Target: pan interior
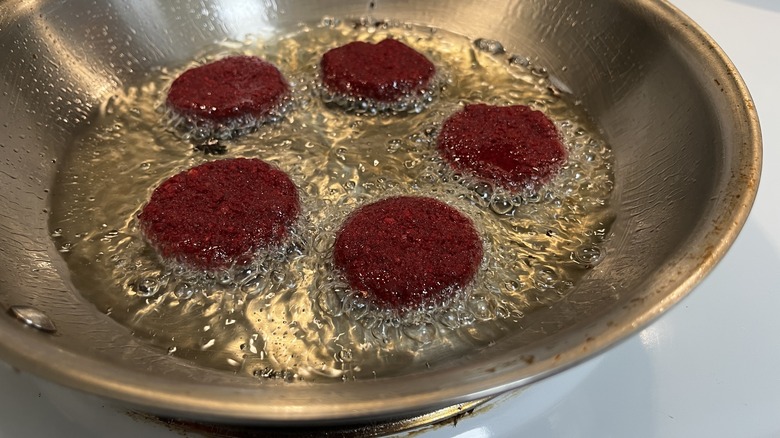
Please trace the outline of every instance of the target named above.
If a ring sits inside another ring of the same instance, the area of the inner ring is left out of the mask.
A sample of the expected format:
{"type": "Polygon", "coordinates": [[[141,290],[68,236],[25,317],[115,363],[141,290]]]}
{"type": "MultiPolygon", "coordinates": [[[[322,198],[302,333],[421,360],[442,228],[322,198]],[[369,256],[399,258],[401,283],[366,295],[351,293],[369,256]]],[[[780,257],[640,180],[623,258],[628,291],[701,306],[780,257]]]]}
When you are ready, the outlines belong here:
{"type": "Polygon", "coordinates": [[[52,197],[51,229],[77,290],[104,312],[164,353],[204,366],[263,379],[299,381],[376,379],[434,370],[460,356],[483,349],[518,331],[540,329],[524,326],[524,315],[564,300],[580,279],[601,260],[613,215],[607,205],[612,190],[612,153],[573,98],[555,87],[543,68],[520,63],[483,41],[475,42],[442,30],[389,24],[333,23],[329,21],[286,34],[281,39],[222,43],[197,60],[219,59],[232,54],[257,55],[280,66],[292,83],[293,95],[284,119],[235,139],[202,145],[198,132],[182,130],[165,122],[164,93],[181,68],[160,68],[160,74],[109,99],[98,119],[70,148],[60,167],[52,197]],[[300,189],[304,212],[291,241],[246,266],[207,274],[163,264],[138,231],[137,215],[154,187],[175,173],[205,161],[235,157],[262,158],[289,173],[300,189]],[[332,267],[333,239],[348,214],[358,206],[394,195],[432,196],[469,215],[484,238],[485,256],[478,276],[463,295],[430,309],[399,314],[385,311],[356,295],[332,267]],[[469,102],[499,105],[530,105],[555,119],[569,155],[558,175],[539,189],[512,192],[455,172],[438,155],[435,141],[443,120],[469,102]],[[415,46],[440,65],[433,96],[406,108],[372,115],[361,110],[347,111],[323,91],[317,76],[321,53],[354,40],[379,41],[391,37],[415,46]]]}

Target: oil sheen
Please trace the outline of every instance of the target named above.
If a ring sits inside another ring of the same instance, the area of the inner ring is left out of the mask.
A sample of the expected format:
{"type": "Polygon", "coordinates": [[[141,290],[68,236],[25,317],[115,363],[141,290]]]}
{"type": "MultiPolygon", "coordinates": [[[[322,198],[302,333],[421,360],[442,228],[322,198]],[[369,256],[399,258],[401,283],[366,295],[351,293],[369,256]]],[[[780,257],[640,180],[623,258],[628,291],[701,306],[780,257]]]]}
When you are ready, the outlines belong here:
{"type": "Polygon", "coordinates": [[[274,39],[224,42],[205,49],[187,65],[165,66],[149,73],[144,83],[130,85],[106,100],[88,130],[72,144],[52,190],[51,234],[68,265],[73,286],[100,310],[163,353],[208,367],[265,379],[301,380],[360,379],[397,375],[425,369],[496,342],[509,333],[523,329],[523,318],[537,308],[553,306],[567,297],[582,276],[605,256],[603,243],[608,233],[613,182],[612,153],[575,99],[555,86],[556,81],[542,68],[505,53],[498,42],[471,39],[441,30],[394,23],[346,22],[329,19],[274,39]],[[299,189],[303,212],[291,238],[279,248],[259,253],[251,265],[214,273],[196,272],[161,261],[141,235],[136,217],[153,191],[165,178],[206,161],[234,157],[262,158],[288,173],[299,189]],[[350,289],[334,269],[331,258],[335,235],[347,215],[360,205],[395,195],[431,196],[445,201],[471,218],[484,240],[485,256],[474,282],[449,302],[401,315],[377,308],[350,289]],[[540,188],[511,193],[453,172],[436,154],[436,137],[443,120],[466,104],[478,102],[500,105],[523,104],[547,113],[562,134],[569,159],[557,176],[540,188]],[[234,54],[257,55],[277,65],[291,84],[292,95],[278,115],[262,124],[218,131],[216,141],[202,127],[185,130],[164,109],[166,89],[177,75],[193,66],[234,54]],[[397,38],[430,58],[439,70],[433,86],[422,97],[380,107],[324,93],[318,82],[319,59],[326,50],[356,40],[379,41],[387,37],[397,38]]]}

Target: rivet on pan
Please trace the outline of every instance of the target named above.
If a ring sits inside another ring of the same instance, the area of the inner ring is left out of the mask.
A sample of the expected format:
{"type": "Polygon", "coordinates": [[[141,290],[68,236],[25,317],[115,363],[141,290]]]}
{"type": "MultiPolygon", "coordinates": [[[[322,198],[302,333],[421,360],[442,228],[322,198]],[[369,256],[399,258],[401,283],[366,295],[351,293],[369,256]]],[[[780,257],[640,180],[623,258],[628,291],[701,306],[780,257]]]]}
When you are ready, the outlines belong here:
{"type": "Polygon", "coordinates": [[[9,307],[9,313],[27,325],[41,331],[51,333],[56,332],[57,328],[51,319],[45,314],[39,310],[33,307],[21,305],[9,307]]]}

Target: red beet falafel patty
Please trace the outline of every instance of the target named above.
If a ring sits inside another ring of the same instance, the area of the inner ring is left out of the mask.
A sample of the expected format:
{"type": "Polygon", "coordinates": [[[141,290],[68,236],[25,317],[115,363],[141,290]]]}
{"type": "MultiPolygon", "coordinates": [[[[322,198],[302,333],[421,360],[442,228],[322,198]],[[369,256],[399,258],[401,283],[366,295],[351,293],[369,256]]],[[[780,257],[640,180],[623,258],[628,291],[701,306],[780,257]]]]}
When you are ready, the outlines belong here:
{"type": "Polygon", "coordinates": [[[440,303],[450,297],[456,289],[465,287],[475,276],[483,256],[482,241],[471,220],[454,208],[433,198],[405,196],[389,198],[361,207],[350,215],[338,233],[334,247],[334,260],[336,268],[344,275],[351,288],[363,293],[365,297],[386,308],[404,310],[440,303]]]}
{"type": "Polygon", "coordinates": [[[173,111],[182,116],[205,121],[224,123],[236,118],[249,115],[259,119],[267,117],[274,108],[278,106],[289,91],[289,87],[285,79],[275,66],[259,58],[251,56],[233,56],[187,70],[174,80],[169,90],[166,103],[173,111]]]}
{"type": "Polygon", "coordinates": [[[566,158],[566,152],[554,123],[543,113],[522,105],[510,106],[492,106],[484,104],[469,104],[462,110],[449,117],[444,123],[438,137],[438,149],[442,157],[456,170],[470,173],[479,178],[493,182],[510,190],[518,190],[530,184],[535,185],[546,182],[558,171],[566,158]]]}
{"type": "Polygon", "coordinates": [[[435,65],[423,55],[401,42],[393,39],[387,39],[375,44],[360,41],[352,42],[340,47],[332,49],[324,54],[321,61],[322,81],[329,91],[359,98],[369,99],[380,102],[391,102],[424,91],[429,85],[436,72],[435,65]]]}
{"type": "Polygon", "coordinates": [[[258,250],[278,244],[284,240],[301,210],[296,186],[284,172],[258,159],[235,158],[208,162],[175,175],[158,186],[138,217],[145,237],[164,259],[170,259],[198,269],[210,270],[249,263],[258,250]]]}

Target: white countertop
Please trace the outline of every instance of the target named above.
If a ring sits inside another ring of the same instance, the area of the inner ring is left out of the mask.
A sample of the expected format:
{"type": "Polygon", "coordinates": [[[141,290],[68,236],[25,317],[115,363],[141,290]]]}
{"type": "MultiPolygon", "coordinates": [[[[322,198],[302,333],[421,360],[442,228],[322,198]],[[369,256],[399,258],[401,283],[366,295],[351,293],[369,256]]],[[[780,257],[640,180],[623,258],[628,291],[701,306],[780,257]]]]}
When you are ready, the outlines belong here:
{"type": "MultiPolygon", "coordinates": [[[[780,206],[771,194],[780,188],[780,148],[780,81],[777,74],[780,69],[780,0],[672,0],[676,5],[702,26],[729,55],[749,87],[761,120],[764,139],[764,169],[758,197],[748,222],[731,250],[706,280],[683,301],[650,326],[604,354],[566,372],[533,385],[524,392],[505,396],[488,408],[453,425],[425,431],[420,436],[427,438],[460,437],[780,437],[780,340],[780,318],[775,317],[780,307],[780,287],[772,275],[780,269],[780,228],[772,226],[780,217],[780,206]]],[[[91,399],[68,403],[50,394],[62,394],[29,376],[0,366],[0,437],[103,437],[152,436],[156,437],[183,436],[154,425],[127,417],[91,399]]]]}

